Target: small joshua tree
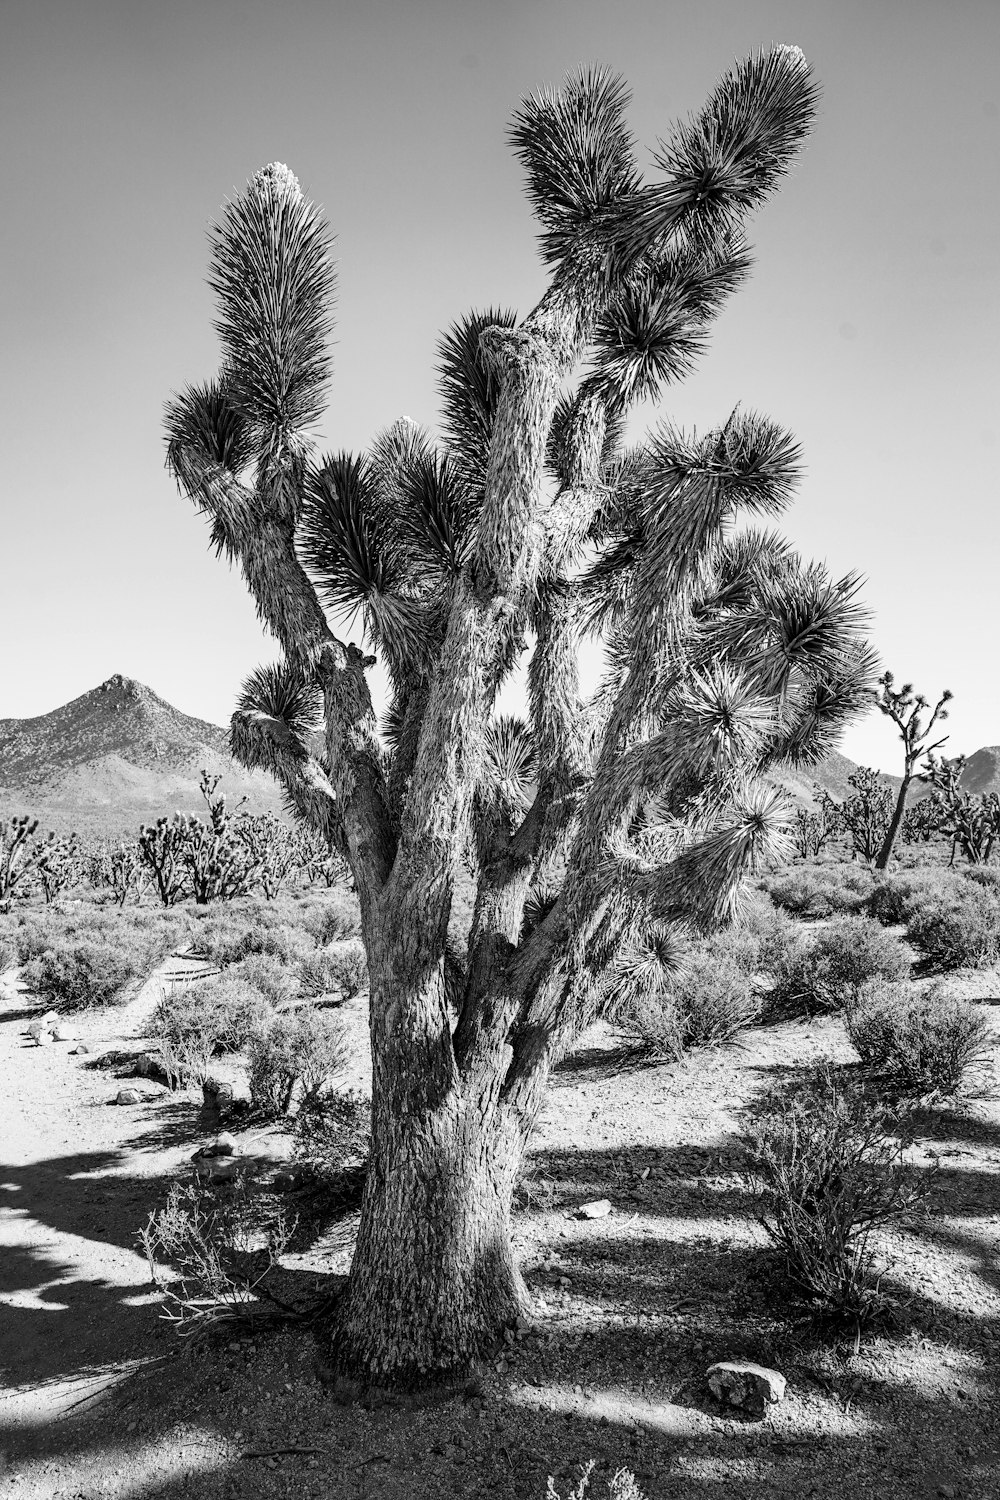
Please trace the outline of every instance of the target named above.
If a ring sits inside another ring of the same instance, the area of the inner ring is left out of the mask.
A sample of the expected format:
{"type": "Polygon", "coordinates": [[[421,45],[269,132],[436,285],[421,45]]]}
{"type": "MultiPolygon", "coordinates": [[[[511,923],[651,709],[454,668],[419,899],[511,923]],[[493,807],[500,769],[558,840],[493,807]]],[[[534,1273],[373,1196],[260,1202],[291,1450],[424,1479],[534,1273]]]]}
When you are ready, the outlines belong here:
{"type": "Polygon", "coordinates": [[[895,805],[875,861],[875,869],[886,870],[905,813],[907,796],[921,758],[932,754],[947,741],[947,734],[928,744],[935,726],[948,717],[946,706],[953,696],[949,689],[944,691],[928,717],[929,701],[921,694],[915,694],[912,684],[907,683],[895,690],[893,674],[887,669],[880,678],[876,706],[897,725],[904,748],[904,770],[895,805]]]}
{"type": "Polygon", "coordinates": [[[961,787],[961,778],[966,762],[966,756],[938,760],[933,754],[928,754],[923,775],[933,788],[932,797],[938,829],[951,840],[950,866],[954,864],[956,852],[960,851],[970,864],[988,863],[1000,833],[1000,797],[996,792],[978,796],[961,787]]]}
{"type": "Polygon", "coordinates": [[[796,808],[791,828],[791,835],[797,855],[804,859],[817,857],[825,845],[839,831],[840,821],[832,799],[823,800],[823,793],[819,791],[820,800],[815,808],[796,808]]]}
{"type": "Polygon", "coordinates": [[[79,880],[82,874],[83,862],[79,840],[76,834],[60,835],[50,832],[39,850],[35,863],[38,879],[42,887],[45,903],[51,903],[65,889],[79,880]]]}
{"type": "Polygon", "coordinates": [[[38,820],[24,815],[14,817],[0,826],[0,903],[7,904],[13,895],[17,884],[28,876],[40,856],[42,845],[32,842],[38,827],[38,820]]]}
{"type": "Polygon", "coordinates": [[[825,792],[821,795],[821,805],[839,829],[843,829],[851,837],[853,857],[872,863],[883,844],[891,818],[892,796],[890,789],[881,779],[878,772],[869,767],[860,767],[847,778],[853,793],[842,802],[838,802],[825,792]]]}
{"type": "Polygon", "coordinates": [[[150,873],[160,900],[164,906],[172,906],[187,894],[188,880],[184,857],[187,840],[185,819],[177,812],[172,820],[163,815],[154,824],[141,827],[137,845],[140,858],[150,873]]]}
{"type": "Polygon", "coordinates": [[[746,874],[787,853],[787,806],[765,775],[778,764],[815,764],[870,695],[874,671],[855,575],[835,581],[769,530],[735,529],[737,521],[777,515],[789,502],[799,469],[796,444],[774,421],[738,410],[698,437],[664,423],[634,448],[621,443],[628,411],[692,367],[715,313],[749,271],[744,223],[786,172],[813,116],[815,89],[801,51],[781,46],[736,66],[657,154],[658,180],[643,181],[625,118],[628,95],[620,79],[591,70],[522,103],[511,126],[552,279],[526,319],[496,309],[461,318],[439,345],[440,441],[406,419],[378,434],[366,455],[315,454],[309,434],[323,413],[333,286],[326,227],[285,165],[266,166],[225,210],[212,236],[210,274],[223,353],[220,378],[177,395],[166,409],[168,462],[182,489],[209,519],[214,546],[237,564],[284,657],[246,682],[230,729],[234,752],[245,765],[271,770],[299,815],[350,865],[368,960],[373,1083],[370,1157],[350,1278],[336,1313],[335,1359],[382,1382],[452,1373],[495,1345],[525,1305],[509,1221],[514,1180],[553,1066],[602,992],[619,951],[670,925],[724,923],[737,909],[746,874]],[[477,890],[470,934],[461,952],[448,933],[455,882],[471,865],[477,890]],[[583,698],[577,666],[581,637],[589,632],[603,641],[607,672],[594,698],[583,698]],[[495,716],[501,686],[527,657],[527,720],[511,726],[495,716]],[[380,722],[366,675],[378,656],[387,668],[391,700],[380,722]],[[357,620],[363,645],[335,634],[336,620],[357,620]],[[326,732],[322,759],[310,747],[318,719],[326,732]]]}
{"type": "Polygon", "coordinates": [[[192,892],[197,904],[206,904],[213,900],[228,899],[245,894],[253,884],[259,869],[259,851],[241,836],[226,805],[225,794],[216,795],[221,778],[203,770],[199,787],[208,811],[208,823],[192,816],[179,820],[182,830],[181,859],[187,870],[192,892]]]}

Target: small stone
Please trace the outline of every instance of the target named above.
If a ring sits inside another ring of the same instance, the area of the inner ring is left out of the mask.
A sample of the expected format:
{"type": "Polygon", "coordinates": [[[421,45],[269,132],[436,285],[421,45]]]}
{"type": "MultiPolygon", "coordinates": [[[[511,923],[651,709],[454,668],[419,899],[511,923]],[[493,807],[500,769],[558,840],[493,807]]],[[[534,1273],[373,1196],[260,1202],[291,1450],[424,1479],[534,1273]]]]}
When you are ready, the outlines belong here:
{"type": "Polygon", "coordinates": [[[943,1484],[938,1486],[937,1492],[938,1496],[943,1497],[943,1500],[953,1500],[957,1493],[955,1485],[943,1484]]]}
{"type": "Polygon", "coordinates": [[[88,1055],[90,1051],[89,1047],[83,1043],[79,1043],[72,1051],[72,1055],[88,1055]]]}
{"type": "Polygon", "coordinates": [[[219,1157],[236,1155],[237,1143],[231,1133],[222,1131],[210,1145],[204,1148],[202,1152],[203,1156],[219,1157]]]}
{"type": "Polygon", "coordinates": [[[234,1180],[240,1171],[241,1160],[235,1157],[200,1156],[196,1153],[193,1159],[196,1173],[200,1180],[212,1183],[221,1183],[234,1180]]]}
{"type": "Polygon", "coordinates": [[[58,1013],[53,1010],[50,1010],[42,1016],[42,1022],[51,1029],[59,1022],[60,1018],[58,1013]]]}
{"type": "Polygon", "coordinates": [[[612,1206],[609,1200],[605,1198],[588,1202],[580,1206],[577,1212],[577,1217],[585,1219],[599,1219],[610,1214],[612,1206]]]}
{"type": "Polygon", "coordinates": [[[40,1031],[35,1038],[37,1046],[47,1046],[52,1044],[53,1036],[49,1030],[45,1029],[40,1031]]]}
{"type": "Polygon", "coordinates": [[[50,1028],[49,1024],[43,1019],[36,1019],[30,1023],[27,1029],[27,1035],[37,1041],[42,1033],[49,1032],[50,1028]]]}
{"type": "Polygon", "coordinates": [[[115,1101],[116,1105],[126,1106],[139,1104],[142,1100],[142,1096],[136,1089],[126,1088],[120,1090],[115,1101]]]}
{"type": "Polygon", "coordinates": [[[63,1022],[56,1025],[53,1030],[53,1036],[55,1041],[76,1041],[78,1034],[68,1023],[63,1022]]]}
{"type": "Polygon", "coordinates": [[[779,1402],[783,1399],[786,1387],[786,1378],[778,1372],[748,1361],[724,1361],[712,1365],[706,1372],[706,1379],[710,1390],[717,1399],[735,1407],[762,1410],[766,1404],[779,1402]]]}

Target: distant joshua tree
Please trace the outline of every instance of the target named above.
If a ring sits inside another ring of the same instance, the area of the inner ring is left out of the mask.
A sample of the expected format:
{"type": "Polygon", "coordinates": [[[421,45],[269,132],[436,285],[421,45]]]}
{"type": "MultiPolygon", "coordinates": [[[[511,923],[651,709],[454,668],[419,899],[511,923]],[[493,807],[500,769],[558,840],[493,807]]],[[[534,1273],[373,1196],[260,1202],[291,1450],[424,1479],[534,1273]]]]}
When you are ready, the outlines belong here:
{"type": "Polygon", "coordinates": [[[624,115],[629,98],[621,79],[593,70],[521,103],[510,131],[539,224],[550,285],[526,319],[493,309],[461,318],[438,347],[442,440],[404,419],[377,435],[368,453],[316,455],[309,434],[323,413],[334,275],[324,223],[285,165],[267,165],[225,209],[212,235],[209,276],[223,356],[220,377],[171,399],[165,416],[169,464],[181,488],[210,521],[213,546],[238,566],[283,658],[248,679],[231,722],[232,750],[245,765],[270,769],[300,817],[348,861],[358,896],[369,972],[373,1088],[370,1157],[352,1270],[337,1311],[334,1360],[381,1382],[452,1374],[494,1347],[525,1305],[509,1223],[514,1180],[554,1064],[611,983],[622,953],[669,955],[676,924],[719,925],[736,911],[745,874],[787,853],[789,808],[765,776],[775,765],[816,763],[871,694],[874,671],[855,574],[835,581],[770,530],[733,529],[742,519],[777,516],[789,502],[798,474],[798,448],[772,420],[740,410],[697,437],[663,423],[634,448],[622,446],[627,413],[689,370],[704,347],[713,316],[750,270],[743,225],[788,169],[814,113],[815,89],[801,51],[781,46],[738,65],[657,153],[658,180],[642,180],[624,115]],[[464,864],[474,868],[477,891],[469,941],[460,952],[448,938],[453,889],[464,864]],[[581,695],[577,655],[585,633],[604,641],[607,672],[593,699],[581,695]],[[499,690],[527,657],[526,720],[496,717],[499,690]],[[367,683],[376,656],[386,665],[392,699],[380,722],[367,683]],[[336,619],[357,621],[363,645],[334,633],[336,619]],[[308,733],[322,720],[326,753],[314,755],[308,733]]]}
{"type": "Polygon", "coordinates": [[[887,669],[879,680],[876,704],[880,711],[897,725],[904,745],[904,771],[893,812],[874,863],[877,870],[886,870],[906,809],[907,795],[920,758],[930,756],[948,740],[948,734],[928,744],[935,726],[949,716],[946,706],[953,696],[950,690],[944,690],[928,719],[924,717],[930,705],[924,695],[915,693],[910,682],[895,690],[893,674],[887,669]]]}

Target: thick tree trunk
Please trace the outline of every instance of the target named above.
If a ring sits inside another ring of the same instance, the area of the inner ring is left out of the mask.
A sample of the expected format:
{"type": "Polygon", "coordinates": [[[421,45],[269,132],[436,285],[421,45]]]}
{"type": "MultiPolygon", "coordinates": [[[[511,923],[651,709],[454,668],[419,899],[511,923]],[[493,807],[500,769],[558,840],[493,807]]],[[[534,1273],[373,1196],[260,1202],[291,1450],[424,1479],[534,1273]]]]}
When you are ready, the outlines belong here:
{"type": "Polygon", "coordinates": [[[373,1005],[373,1119],[369,1163],[354,1259],[336,1322],[333,1356],[338,1368],[379,1384],[408,1384],[463,1375],[479,1357],[493,1352],[524,1307],[525,1293],[511,1248],[511,1196],[525,1138],[514,1115],[499,1102],[502,1046],[490,1077],[463,1078],[455,1067],[446,1015],[442,1039],[436,1023],[440,998],[434,981],[424,993],[373,1005]]]}
{"type": "Polygon", "coordinates": [[[902,780],[893,814],[874,865],[875,869],[881,871],[886,869],[891,856],[897,834],[902,822],[905,810],[909,785],[911,784],[912,776],[908,771],[902,780]]]}

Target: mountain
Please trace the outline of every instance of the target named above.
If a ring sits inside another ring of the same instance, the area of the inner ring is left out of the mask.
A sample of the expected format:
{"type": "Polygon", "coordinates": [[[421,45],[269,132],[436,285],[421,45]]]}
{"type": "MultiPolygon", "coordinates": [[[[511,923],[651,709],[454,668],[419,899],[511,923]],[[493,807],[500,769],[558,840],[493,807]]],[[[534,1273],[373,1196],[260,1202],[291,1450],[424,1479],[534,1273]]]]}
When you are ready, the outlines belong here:
{"type": "Polygon", "coordinates": [[[29,812],[45,829],[112,834],[135,832],[141,823],[176,810],[201,813],[205,807],[198,788],[202,768],[222,776],[220,787],[231,807],[246,795],[246,811],[281,813],[281,796],[275,780],[263,773],[245,771],[229,755],[226,730],[179,712],[143,684],[117,674],[98,687],[58,709],[37,718],[0,720],[0,817],[29,812]]]}
{"type": "MultiPolygon", "coordinates": [[[[38,818],[43,828],[92,834],[134,833],[142,823],[175,810],[202,813],[204,805],[197,786],[203,768],[222,777],[221,785],[231,808],[245,795],[247,811],[282,813],[281,794],[271,776],[244,771],[229,755],[226,730],[178,711],[142,683],[117,675],[64,706],[37,718],[0,720],[0,819],[27,812],[38,818]]],[[[813,803],[817,784],[839,800],[850,794],[848,778],[858,767],[847,757],[835,751],[820,765],[803,770],[778,772],[772,777],[799,804],[813,803]]],[[[1000,746],[984,747],[968,758],[962,781],[972,792],[1000,791],[1000,746]]],[[[883,780],[896,791],[900,778],[883,773],[883,780]]],[[[911,799],[927,794],[927,789],[914,783],[911,799]]]]}
{"type": "Polygon", "coordinates": [[[982,794],[1000,791],[1000,746],[989,746],[981,748],[968,758],[961,777],[961,786],[975,794],[982,794]]]}

